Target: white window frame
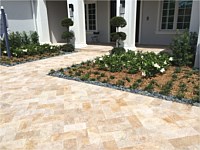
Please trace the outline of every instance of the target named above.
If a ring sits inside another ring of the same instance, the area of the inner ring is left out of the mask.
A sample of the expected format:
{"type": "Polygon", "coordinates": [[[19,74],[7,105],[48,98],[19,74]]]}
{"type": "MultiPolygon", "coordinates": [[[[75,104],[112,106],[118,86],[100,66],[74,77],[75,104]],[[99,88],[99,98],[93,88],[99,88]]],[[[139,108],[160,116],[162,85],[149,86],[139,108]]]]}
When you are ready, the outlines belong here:
{"type": "Polygon", "coordinates": [[[177,0],[175,0],[175,9],[174,16],[173,29],[161,29],[162,23],[162,18],[163,6],[164,0],[160,0],[162,1],[159,1],[158,13],[157,26],[156,34],[178,34],[184,31],[186,29],[177,29],[178,14],[179,6],[179,1],[177,0]],[[181,31],[179,32],[176,31],[181,31]]]}
{"type": "Polygon", "coordinates": [[[90,33],[91,31],[91,33],[96,32],[98,31],[97,26],[97,2],[95,1],[85,1],[86,9],[85,7],[86,11],[85,10],[86,14],[85,14],[87,19],[86,23],[87,21],[87,27],[86,32],[90,33]],[[96,9],[95,14],[95,22],[96,28],[95,26],[96,30],[89,30],[89,17],[88,4],[95,4],[95,11],[96,9]]]}

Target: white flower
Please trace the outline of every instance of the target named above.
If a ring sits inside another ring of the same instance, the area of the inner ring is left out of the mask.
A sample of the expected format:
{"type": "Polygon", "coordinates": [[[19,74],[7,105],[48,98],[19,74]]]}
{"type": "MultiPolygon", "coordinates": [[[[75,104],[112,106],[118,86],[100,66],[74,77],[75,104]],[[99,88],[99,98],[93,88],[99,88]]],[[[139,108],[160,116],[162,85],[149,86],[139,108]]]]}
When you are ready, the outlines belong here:
{"type": "Polygon", "coordinates": [[[165,69],[163,67],[160,71],[161,73],[165,72],[165,69]]]}
{"type": "Polygon", "coordinates": [[[24,52],[25,52],[29,51],[26,49],[21,50],[24,52]]]}
{"type": "Polygon", "coordinates": [[[102,57],[98,59],[101,61],[104,59],[102,57]]]}
{"type": "Polygon", "coordinates": [[[161,67],[157,64],[158,63],[154,64],[154,68],[155,67],[159,69],[161,67]]]}
{"type": "Polygon", "coordinates": [[[171,57],[170,56],[169,61],[173,61],[173,57],[171,57]]]}
{"type": "Polygon", "coordinates": [[[52,45],[50,48],[51,49],[53,49],[52,45]]]}
{"type": "Polygon", "coordinates": [[[109,65],[105,64],[105,67],[108,68],[108,66],[109,65]]]}
{"type": "Polygon", "coordinates": [[[97,62],[95,61],[97,60],[93,60],[93,63],[97,62]]]}
{"type": "Polygon", "coordinates": [[[146,73],[144,72],[142,72],[142,76],[146,76],[146,73]]]}
{"type": "Polygon", "coordinates": [[[141,56],[142,60],[144,57],[145,56],[141,56]]]}
{"type": "Polygon", "coordinates": [[[8,52],[4,51],[2,52],[5,54],[8,52]]]}
{"type": "Polygon", "coordinates": [[[165,60],[164,62],[165,66],[167,63],[165,60]]]}
{"type": "Polygon", "coordinates": [[[16,52],[15,54],[14,52],[13,55],[17,56],[16,52]]]}

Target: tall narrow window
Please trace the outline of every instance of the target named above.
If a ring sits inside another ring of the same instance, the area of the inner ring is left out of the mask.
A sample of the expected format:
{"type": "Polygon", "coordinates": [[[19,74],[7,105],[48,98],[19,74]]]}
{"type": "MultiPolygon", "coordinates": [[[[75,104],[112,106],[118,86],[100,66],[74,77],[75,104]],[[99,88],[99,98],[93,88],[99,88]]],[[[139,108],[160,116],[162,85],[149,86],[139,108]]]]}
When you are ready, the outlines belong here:
{"type": "Polygon", "coordinates": [[[95,31],[96,29],[96,3],[87,3],[89,4],[85,4],[85,16],[86,30],[89,31],[95,31]]]}
{"type": "Polygon", "coordinates": [[[175,4],[175,0],[164,0],[163,5],[162,18],[162,22],[161,29],[173,29],[174,20],[175,4]]]}
{"type": "Polygon", "coordinates": [[[192,5],[192,1],[190,0],[191,1],[186,1],[180,0],[178,6],[179,6],[178,13],[177,29],[184,29],[189,28],[191,15],[192,5]]]}
{"type": "Polygon", "coordinates": [[[163,0],[162,6],[161,29],[162,30],[169,30],[184,29],[188,29],[190,25],[191,12],[192,8],[192,0],[163,0]]]}

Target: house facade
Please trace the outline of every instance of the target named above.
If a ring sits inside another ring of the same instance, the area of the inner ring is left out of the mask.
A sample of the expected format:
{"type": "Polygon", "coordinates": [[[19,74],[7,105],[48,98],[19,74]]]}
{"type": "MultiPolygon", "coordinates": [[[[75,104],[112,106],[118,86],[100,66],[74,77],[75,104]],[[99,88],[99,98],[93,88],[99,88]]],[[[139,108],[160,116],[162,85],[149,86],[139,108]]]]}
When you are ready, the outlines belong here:
{"type": "Polygon", "coordinates": [[[75,33],[75,47],[79,48],[84,47],[89,43],[95,42],[96,43],[111,43],[110,33],[116,31],[110,25],[110,19],[115,16],[121,16],[125,18],[127,22],[127,26],[121,30],[127,34],[127,39],[123,42],[126,49],[135,49],[135,44],[160,45],[169,45],[172,39],[177,32],[181,33],[183,30],[188,29],[193,32],[199,32],[200,21],[199,17],[200,2],[197,0],[123,0],[32,0],[18,1],[2,0],[1,5],[4,7],[7,14],[9,27],[10,31],[28,31],[33,30],[37,31],[39,35],[39,39],[41,43],[64,43],[65,41],[61,39],[61,34],[66,29],[62,27],[60,23],[63,18],[67,16],[74,21],[74,25],[70,29],[75,33]]]}

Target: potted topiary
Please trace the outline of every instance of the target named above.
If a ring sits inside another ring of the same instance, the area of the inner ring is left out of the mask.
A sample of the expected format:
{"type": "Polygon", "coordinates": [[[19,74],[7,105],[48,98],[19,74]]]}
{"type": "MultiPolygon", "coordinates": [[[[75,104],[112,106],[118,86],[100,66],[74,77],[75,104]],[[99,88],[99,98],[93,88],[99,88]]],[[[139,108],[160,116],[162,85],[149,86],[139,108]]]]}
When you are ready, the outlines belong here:
{"type": "Polygon", "coordinates": [[[61,45],[61,50],[66,52],[70,52],[74,51],[74,46],[70,43],[72,42],[70,42],[73,37],[74,37],[74,33],[70,31],[69,32],[69,28],[71,25],[72,27],[74,23],[73,22],[70,18],[64,18],[61,22],[61,24],[64,28],[65,26],[67,30],[64,32],[63,31],[62,38],[63,39],[65,39],[67,43],[68,44],[66,44],[62,46],[61,45]]]}
{"type": "Polygon", "coordinates": [[[125,52],[125,50],[122,46],[122,44],[121,46],[122,41],[126,39],[126,33],[122,32],[119,32],[119,28],[121,27],[122,28],[126,26],[127,25],[126,21],[123,17],[115,16],[117,17],[113,17],[110,22],[111,26],[116,27],[117,31],[118,32],[111,33],[111,36],[112,40],[116,42],[116,47],[112,49],[111,54],[116,54],[120,53],[125,52]]]}

